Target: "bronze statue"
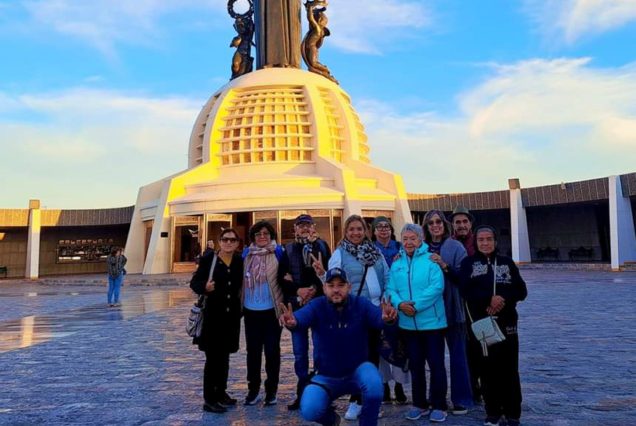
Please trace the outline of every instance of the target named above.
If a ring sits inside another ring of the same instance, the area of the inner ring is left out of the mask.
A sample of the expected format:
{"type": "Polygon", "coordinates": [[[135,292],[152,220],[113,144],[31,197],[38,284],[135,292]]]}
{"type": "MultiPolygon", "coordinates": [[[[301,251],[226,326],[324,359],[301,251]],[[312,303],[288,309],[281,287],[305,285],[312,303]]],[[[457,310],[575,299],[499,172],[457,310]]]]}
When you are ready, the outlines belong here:
{"type": "Polygon", "coordinates": [[[228,13],[235,19],[234,28],[238,34],[232,41],[230,47],[237,48],[233,57],[232,64],[232,75],[231,80],[241,76],[252,71],[254,58],[251,55],[251,48],[253,44],[252,39],[255,31],[255,27],[253,19],[254,10],[252,0],[248,0],[250,7],[248,11],[242,14],[237,13],[234,9],[234,4],[238,0],[228,0],[228,13]]]}
{"type": "Polygon", "coordinates": [[[294,68],[300,68],[301,25],[300,0],[254,0],[256,35],[257,57],[257,69],[277,67],[294,68]]]}
{"type": "Polygon", "coordinates": [[[323,44],[324,38],[330,35],[330,31],[327,27],[328,19],[325,13],[328,4],[326,0],[308,0],[305,4],[309,25],[309,29],[305,37],[302,42],[301,50],[303,59],[310,71],[321,75],[331,80],[337,84],[339,84],[337,80],[332,76],[328,67],[319,62],[319,50],[323,44]]]}

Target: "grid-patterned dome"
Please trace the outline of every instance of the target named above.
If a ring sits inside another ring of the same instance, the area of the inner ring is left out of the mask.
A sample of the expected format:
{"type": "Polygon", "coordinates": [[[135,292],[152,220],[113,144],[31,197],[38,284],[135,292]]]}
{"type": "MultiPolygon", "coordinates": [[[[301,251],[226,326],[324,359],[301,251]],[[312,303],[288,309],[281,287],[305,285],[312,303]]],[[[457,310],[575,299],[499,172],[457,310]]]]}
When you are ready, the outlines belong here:
{"type": "Polygon", "coordinates": [[[267,69],[251,73],[231,82],[214,95],[204,107],[194,128],[190,143],[189,167],[193,167],[208,161],[217,161],[220,167],[265,163],[313,163],[318,155],[327,156],[338,162],[344,162],[348,158],[369,163],[367,139],[363,126],[353,108],[349,96],[338,86],[321,76],[297,69],[267,69]]]}

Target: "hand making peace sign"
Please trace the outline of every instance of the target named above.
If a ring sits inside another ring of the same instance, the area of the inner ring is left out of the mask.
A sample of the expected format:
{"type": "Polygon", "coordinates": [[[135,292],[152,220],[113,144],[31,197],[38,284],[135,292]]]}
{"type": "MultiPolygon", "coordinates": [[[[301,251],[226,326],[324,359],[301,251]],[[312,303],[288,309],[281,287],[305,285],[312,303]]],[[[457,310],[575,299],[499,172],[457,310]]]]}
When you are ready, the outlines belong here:
{"type": "Polygon", "coordinates": [[[312,261],[312,266],[318,276],[322,276],[325,274],[325,270],[323,264],[321,252],[318,253],[318,258],[316,258],[311,252],[310,254],[310,258],[312,261]]]}
{"type": "Polygon", "coordinates": [[[380,307],[382,310],[382,320],[386,323],[391,323],[395,321],[398,315],[397,310],[392,306],[391,302],[391,298],[389,295],[385,300],[380,303],[380,307]]]}
{"type": "Polygon", "coordinates": [[[297,322],[293,313],[292,306],[290,302],[286,307],[282,302],[279,303],[281,314],[279,320],[280,325],[289,328],[296,328],[297,322]]]}

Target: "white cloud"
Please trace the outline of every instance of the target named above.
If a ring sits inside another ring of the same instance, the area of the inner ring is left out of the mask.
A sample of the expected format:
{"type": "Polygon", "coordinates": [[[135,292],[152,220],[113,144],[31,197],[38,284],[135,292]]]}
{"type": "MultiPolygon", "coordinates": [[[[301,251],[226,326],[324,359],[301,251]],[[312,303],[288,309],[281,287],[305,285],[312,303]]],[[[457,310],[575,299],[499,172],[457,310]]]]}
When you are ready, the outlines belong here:
{"type": "MultiPolygon", "coordinates": [[[[189,28],[198,27],[204,18],[217,19],[230,30],[232,23],[226,11],[227,2],[223,0],[106,0],[97,1],[77,0],[28,0],[23,2],[32,19],[31,30],[49,29],[61,34],[79,39],[97,49],[114,62],[118,61],[117,46],[121,44],[156,45],[165,38],[167,29],[164,18],[173,19],[176,12],[187,11],[193,15],[187,24],[189,28]]],[[[328,13],[332,35],[328,42],[335,48],[349,52],[377,54],[400,38],[412,38],[412,31],[432,25],[432,11],[420,0],[341,0],[331,2],[328,13]]]]}
{"type": "Polygon", "coordinates": [[[567,43],[571,44],[583,37],[597,34],[617,28],[636,21],[636,1],[632,0],[525,0],[528,10],[546,33],[550,36],[562,36],[567,43]]]}
{"type": "Polygon", "coordinates": [[[56,32],[79,39],[96,48],[113,61],[117,60],[117,45],[122,43],[131,44],[153,44],[163,36],[163,29],[160,23],[161,19],[182,10],[214,11],[219,14],[226,13],[221,0],[103,0],[97,1],[75,0],[34,0],[22,2],[33,20],[33,28],[49,28],[56,32]]]}
{"type": "Polygon", "coordinates": [[[0,110],[4,111],[0,126],[4,177],[12,177],[12,185],[3,187],[9,193],[3,201],[11,198],[41,196],[45,203],[68,207],[105,207],[123,204],[133,204],[139,187],[187,167],[187,155],[190,132],[204,99],[196,100],[180,98],[158,98],[126,95],[111,91],[76,88],[61,92],[12,96],[0,93],[0,110]],[[111,179],[116,176],[121,183],[113,185],[111,179]]]}
{"type": "Polygon", "coordinates": [[[432,12],[426,5],[424,1],[402,0],[346,0],[346,1],[331,1],[327,13],[330,20],[329,26],[332,32],[332,37],[326,42],[342,50],[359,53],[368,53],[377,54],[397,39],[408,37],[413,30],[431,26],[432,22],[432,12]]]}
{"type": "Polygon", "coordinates": [[[617,69],[597,69],[590,67],[590,59],[529,60],[509,65],[495,65],[491,77],[478,86],[458,96],[459,115],[448,117],[433,113],[400,116],[397,110],[367,102],[357,105],[369,129],[372,159],[375,163],[403,174],[409,190],[415,192],[465,192],[504,189],[508,178],[520,177],[524,186],[531,186],[598,177],[636,171],[636,64],[617,69]]]}

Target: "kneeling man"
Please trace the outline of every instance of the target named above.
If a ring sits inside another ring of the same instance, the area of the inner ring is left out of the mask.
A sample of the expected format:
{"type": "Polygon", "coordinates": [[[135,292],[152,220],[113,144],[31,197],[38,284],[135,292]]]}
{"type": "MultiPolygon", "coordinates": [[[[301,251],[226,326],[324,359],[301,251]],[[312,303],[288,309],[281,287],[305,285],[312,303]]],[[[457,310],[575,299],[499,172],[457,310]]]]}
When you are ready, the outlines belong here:
{"type": "Polygon", "coordinates": [[[365,298],[360,298],[350,294],[351,286],[344,271],[338,267],[328,271],[324,288],[325,296],[313,300],[303,308],[293,313],[291,305],[286,307],[281,303],[281,324],[291,330],[301,330],[312,329],[318,368],[317,375],[313,377],[305,389],[301,401],[301,414],[305,420],[319,423],[324,426],[339,425],[341,418],[331,406],[331,402],[341,396],[349,394],[362,394],[363,404],[359,422],[360,426],[376,426],[383,395],[382,379],[376,367],[368,361],[368,349],[367,336],[369,328],[378,329],[394,326],[398,313],[388,300],[378,308],[365,298]]]}

